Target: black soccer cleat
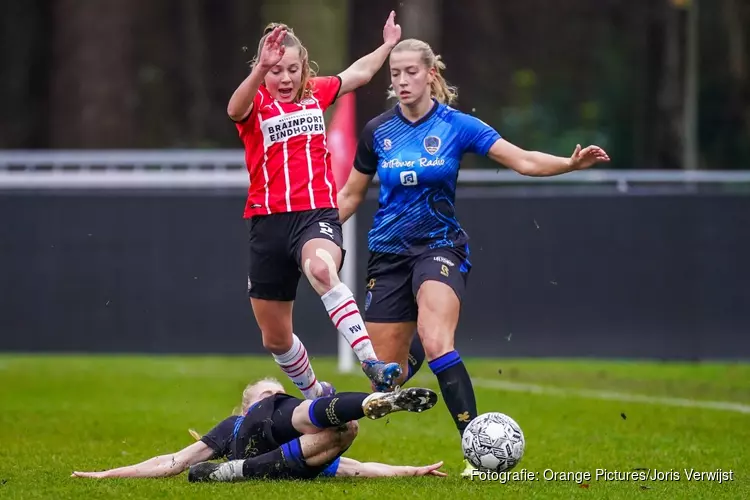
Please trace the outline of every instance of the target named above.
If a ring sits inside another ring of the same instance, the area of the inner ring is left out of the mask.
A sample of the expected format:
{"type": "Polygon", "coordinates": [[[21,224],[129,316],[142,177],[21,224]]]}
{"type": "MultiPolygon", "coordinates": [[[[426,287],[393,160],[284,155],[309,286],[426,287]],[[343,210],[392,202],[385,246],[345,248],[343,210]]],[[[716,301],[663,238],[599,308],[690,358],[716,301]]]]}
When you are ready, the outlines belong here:
{"type": "Polygon", "coordinates": [[[362,406],[365,416],[374,419],[381,418],[391,413],[402,411],[415,412],[421,412],[431,408],[438,402],[438,397],[436,393],[430,389],[420,388],[411,388],[400,390],[397,388],[396,392],[382,393],[374,393],[370,395],[363,401],[362,406]]]}

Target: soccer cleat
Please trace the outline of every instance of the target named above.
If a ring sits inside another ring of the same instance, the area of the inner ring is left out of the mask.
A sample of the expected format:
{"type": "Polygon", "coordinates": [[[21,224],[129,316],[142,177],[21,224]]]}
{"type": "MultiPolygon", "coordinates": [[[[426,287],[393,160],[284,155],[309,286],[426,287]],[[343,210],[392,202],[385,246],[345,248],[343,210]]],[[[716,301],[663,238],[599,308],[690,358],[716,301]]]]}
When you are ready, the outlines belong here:
{"type": "Polygon", "coordinates": [[[334,386],[330,383],[321,381],[320,384],[322,389],[319,397],[325,397],[332,396],[336,394],[336,390],[334,386]]]}
{"type": "Polygon", "coordinates": [[[189,482],[228,482],[239,481],[243,479],[243,466],[244,460],[234,460],[222,463],[210,462],[204,462],[194,465],[189,468],[188,479],[189,482]]]}
{"type": "Polygon", "coordinates": [[[395,384],[402,373],[402,369],[398,363],[388,363],[378,360],[365,360],[362,364],[362,370],[372,382],[378,392],[384,392],[392,390],[395,384]]]}
{"type": "Polygon", "coordinates": [[[464,463],[465,467],[462,473],[461,472],[461,477],[466,478],[471,478],[474,471],[477,470],[468,460],[464,459],[464,463]]]}
{"type": "Polygon", "coordinates": [[[387,393],[379,392],[371,394],[363,400],[362,407],[365,415],[371,419],[376,419],[381,418],[391,413],[400,411],[419,412],[432,408],[438,402],[438,396],[434,391],[423,388],[412,388],[401,390],[397,389],[396,391],[387,393]]]}

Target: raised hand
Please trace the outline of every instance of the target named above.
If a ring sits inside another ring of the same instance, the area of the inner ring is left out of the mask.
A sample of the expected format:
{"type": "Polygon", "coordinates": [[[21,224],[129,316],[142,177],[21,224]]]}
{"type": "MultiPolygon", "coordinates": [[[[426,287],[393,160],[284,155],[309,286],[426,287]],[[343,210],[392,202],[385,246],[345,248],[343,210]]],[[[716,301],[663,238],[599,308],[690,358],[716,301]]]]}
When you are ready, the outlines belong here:
{"type": "Polygon", "coordinates": [[[609,162],[610,158],[604,150],[598,146],[592,145],[582,149],[580,144],[578,144],[575,149],[570,159],[570,165],[572,170],[579,170],[586,169],[600,162],[609,162]]]}
{"type": "Polygon", "coordinates": [[[401,37],[401,26],[395,23],[395,11],[391,11],[383,29],[383,39],[385,44],[392,47],[396,45],[399,41],[401,37]]]}
{"type": "Polygon", "coordinates": [[[282,42],[287,33],[286,29],[277,26],[266,38],[263,45],[260,53],[258,57],[258,63],[261,68],[268,70],[280,62],[285,52],[285,47],[282,42]]]}

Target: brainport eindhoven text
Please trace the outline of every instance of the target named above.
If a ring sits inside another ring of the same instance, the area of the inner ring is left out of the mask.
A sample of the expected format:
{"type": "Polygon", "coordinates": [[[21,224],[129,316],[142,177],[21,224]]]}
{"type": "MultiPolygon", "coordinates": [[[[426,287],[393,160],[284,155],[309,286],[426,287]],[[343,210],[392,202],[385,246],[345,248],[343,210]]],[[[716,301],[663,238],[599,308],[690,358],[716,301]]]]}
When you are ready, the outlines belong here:
{"type": "Polygon", "coordinates": [[[546,469],[541,472],[528,470],[524,468],[516,471],[494,472],[474,470],[471,477],[472,480],[505,482],[514,481],[567,481],[581,484],[592,481],[609,481],[613,482],[626,481],[675,481],[686,480],[692,482],[711,482],[720,483],[734,481],[734,471],[730,470],[718,469],[707,471],[701,471],[686,468],[678,470],[674,469],[665,470],[651,469],[636,469],[626,471],[598,468],[593,471],[556,471],[552,469],[546,469]]]}

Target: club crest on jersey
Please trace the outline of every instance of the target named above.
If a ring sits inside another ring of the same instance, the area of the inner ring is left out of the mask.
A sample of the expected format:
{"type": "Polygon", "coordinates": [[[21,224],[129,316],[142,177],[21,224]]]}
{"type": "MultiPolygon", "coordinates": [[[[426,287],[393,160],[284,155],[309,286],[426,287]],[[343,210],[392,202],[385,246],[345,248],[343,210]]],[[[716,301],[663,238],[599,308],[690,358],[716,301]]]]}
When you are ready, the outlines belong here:
{"type": "Polygon", "coordinates": [[[436,136],[427,136],[423,141],[424,149],[429,153],[433,155],[440,149],[441,143],[441,139],[436,136]]]}
{"type": "Polygon", "coordinates": [[[392,142],[389,138],[385,138],[383,142],[383,146],[384,150],[388,151],[389,150],[392,148],[392,142]]]}

